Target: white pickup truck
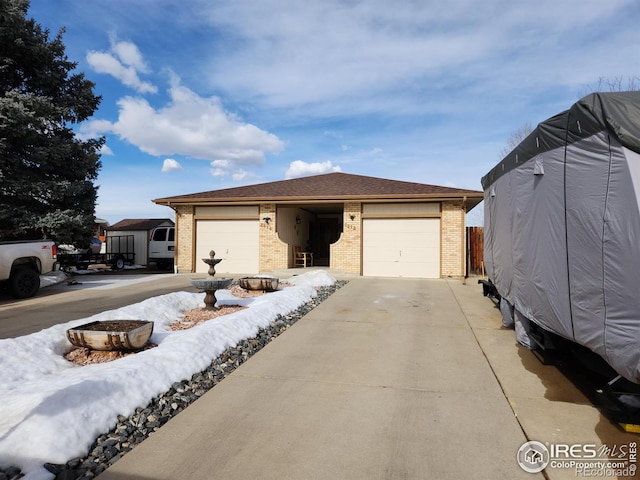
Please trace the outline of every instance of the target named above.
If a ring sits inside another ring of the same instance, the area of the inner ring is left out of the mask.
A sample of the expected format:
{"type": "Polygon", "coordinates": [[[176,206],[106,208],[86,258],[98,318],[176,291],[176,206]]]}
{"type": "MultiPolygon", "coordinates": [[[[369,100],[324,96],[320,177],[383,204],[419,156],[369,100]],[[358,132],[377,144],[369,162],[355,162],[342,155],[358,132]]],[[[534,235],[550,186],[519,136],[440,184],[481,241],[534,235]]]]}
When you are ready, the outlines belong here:
{"type": "Polygon", "coordinates": [[[55,243],[49,240],[41,240],[39,241],[8,241],[0,242],[0,281],[8,287],[10,293],[16,298],[25,298],[34,296],[38,293],[40,286],[40,275],[54,271],[57,267],[57,251],[55,243]]]}

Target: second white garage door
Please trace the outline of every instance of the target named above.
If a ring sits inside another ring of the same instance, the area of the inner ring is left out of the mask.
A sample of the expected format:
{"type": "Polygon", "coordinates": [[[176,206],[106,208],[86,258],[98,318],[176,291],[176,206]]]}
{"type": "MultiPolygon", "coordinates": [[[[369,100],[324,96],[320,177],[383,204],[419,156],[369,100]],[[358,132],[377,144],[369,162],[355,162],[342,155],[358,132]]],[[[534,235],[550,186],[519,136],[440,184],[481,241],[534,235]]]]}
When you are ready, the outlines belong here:
{"type": "Polygon", "coordinates": [[[223,260],[215,267],[217,276],[222,273],[250,274],[259,272],[259,220],[197,220],[196,225],[196,254],[195,267],[197,273],[206,273],[209,267],[200,259],[209,257],[209,251],[214,250],[217,257],[223,260]]]}
{"type": "Polygon", "coordinates": [[[412,218],[410,219],[363,219],[363,276],[371,276],[430,278],[440,278],[440,218],[412,218]]]}

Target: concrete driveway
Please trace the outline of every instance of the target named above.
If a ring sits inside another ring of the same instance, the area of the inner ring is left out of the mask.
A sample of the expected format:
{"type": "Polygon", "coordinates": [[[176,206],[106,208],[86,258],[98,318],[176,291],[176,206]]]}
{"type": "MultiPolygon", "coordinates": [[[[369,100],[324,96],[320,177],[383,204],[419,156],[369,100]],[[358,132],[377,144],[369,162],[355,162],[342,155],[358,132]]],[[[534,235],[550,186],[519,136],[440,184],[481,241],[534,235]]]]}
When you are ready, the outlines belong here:
{"type": "MultiPolygon", "coordinates": [[[[284,333],[183,412],[178,415],[100,476],[101,480],[189,478],[193,480],[219,478],[314,479],[451,479],[542,478],[542,474],[528,474],[516,463],[517,450],[526,441],[622,445],[638,440],[634,435],[623,433],[599,414],[571,384],[552,367],[541,365],[532,354],[516,345],[513,331],[501,329],[499,312],[475,284],[463,285],[460,281],[356,278],[284,333]]],[[[575,469],[546,468],[547,479],[576,478],[575,469]]]]}
{"type": "Polygon", "coordinates": [[[7,338],[30,334],[53,325],[81,318],[141,301],[150,297],[181,290],[196,292],[189,281],[193,274],[158,274],[113,272],[88,275],[75,275],[69,279],[76,283],[69,285],[67,281],[43,288],[35,298],[16,300],[6,294],[0,295],[0,338],[7,338]]]}
{"type": "MultiPolygon", "coordinates": [[[[605,418],[574,385],[553,366],[543,365],[526,349],[516,344],[513,331],[501,327],[500,314],[474,281],[349,278],[350,282],[100,476],[101,480],[249,478],[450,479],[542,478],[542,474],[528,474],[517,465],[516,452],[527,439],[548,444],[605,446],[613,450],[604,460],[616,461],[613,449],[639,441],[637,435],[625,433],[605,418]]],[[[36,298],[19,301],[0,299],[0,338],[30,333],[45,327],[136,302],[171,291],[190,290],[190,274],[128,275],[117,278],[78,278],[84,285],[60,286],[36,298]]],[[[576,479],[576,468],[547,467],[544,476],[551,479],[576,479]]]]}

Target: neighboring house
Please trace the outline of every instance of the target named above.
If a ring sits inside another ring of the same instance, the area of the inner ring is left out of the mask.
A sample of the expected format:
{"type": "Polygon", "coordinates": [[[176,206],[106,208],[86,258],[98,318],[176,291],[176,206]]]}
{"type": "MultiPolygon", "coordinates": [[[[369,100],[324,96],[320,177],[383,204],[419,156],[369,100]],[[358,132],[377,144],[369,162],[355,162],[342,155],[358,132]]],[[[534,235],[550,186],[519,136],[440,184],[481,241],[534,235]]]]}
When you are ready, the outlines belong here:
{"type": "Polygon", "coordinates": [[[103,242],[105,241],[106,231],[109,227],[109,222],[103,219],[95,217],[93,227],[94,236],[99,238],[103,242]]]}
{"type": "Polygon", "coordinates": [[[199,259],[207,257],[211,249],[224,261],[215,266],[218,273],[250,274],[294,267],[293,248],[298,247],[313,253],[313,266],[327,266],[334,271],[367,276],[413,277],[432,278],[465,276],[465,214],[482,200],[483,192],[340,173],[320,175],[226,189],[155,199],[154,203],[168,206],[175,210],[177,226],[176,239],[178,272],[206,272],[207,266],[199,259]]]}
{"type": "Polygon", "coordinates": [[[174,222],[170,219],[165,218],[161,219],[125,219],[120,221],[108,228],[107,235],[111,236],[134,235],[135,263],[141,265],[147,265],[149,252],[148,248],[151,231],[157,227],[164,226],[174,226],[174,222]]]}

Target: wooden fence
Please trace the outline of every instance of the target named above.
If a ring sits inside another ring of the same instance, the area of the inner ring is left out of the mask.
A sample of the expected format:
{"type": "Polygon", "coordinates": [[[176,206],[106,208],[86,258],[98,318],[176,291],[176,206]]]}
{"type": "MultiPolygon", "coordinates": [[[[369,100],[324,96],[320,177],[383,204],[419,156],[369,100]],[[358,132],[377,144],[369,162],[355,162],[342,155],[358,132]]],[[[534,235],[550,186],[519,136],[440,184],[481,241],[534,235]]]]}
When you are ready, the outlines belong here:
{"type": "Polygon", "coordinates": [[[481,275],[482,273],[483,251],[483,227],[467,227],[467,275],[472,274],[481,275]]]}

